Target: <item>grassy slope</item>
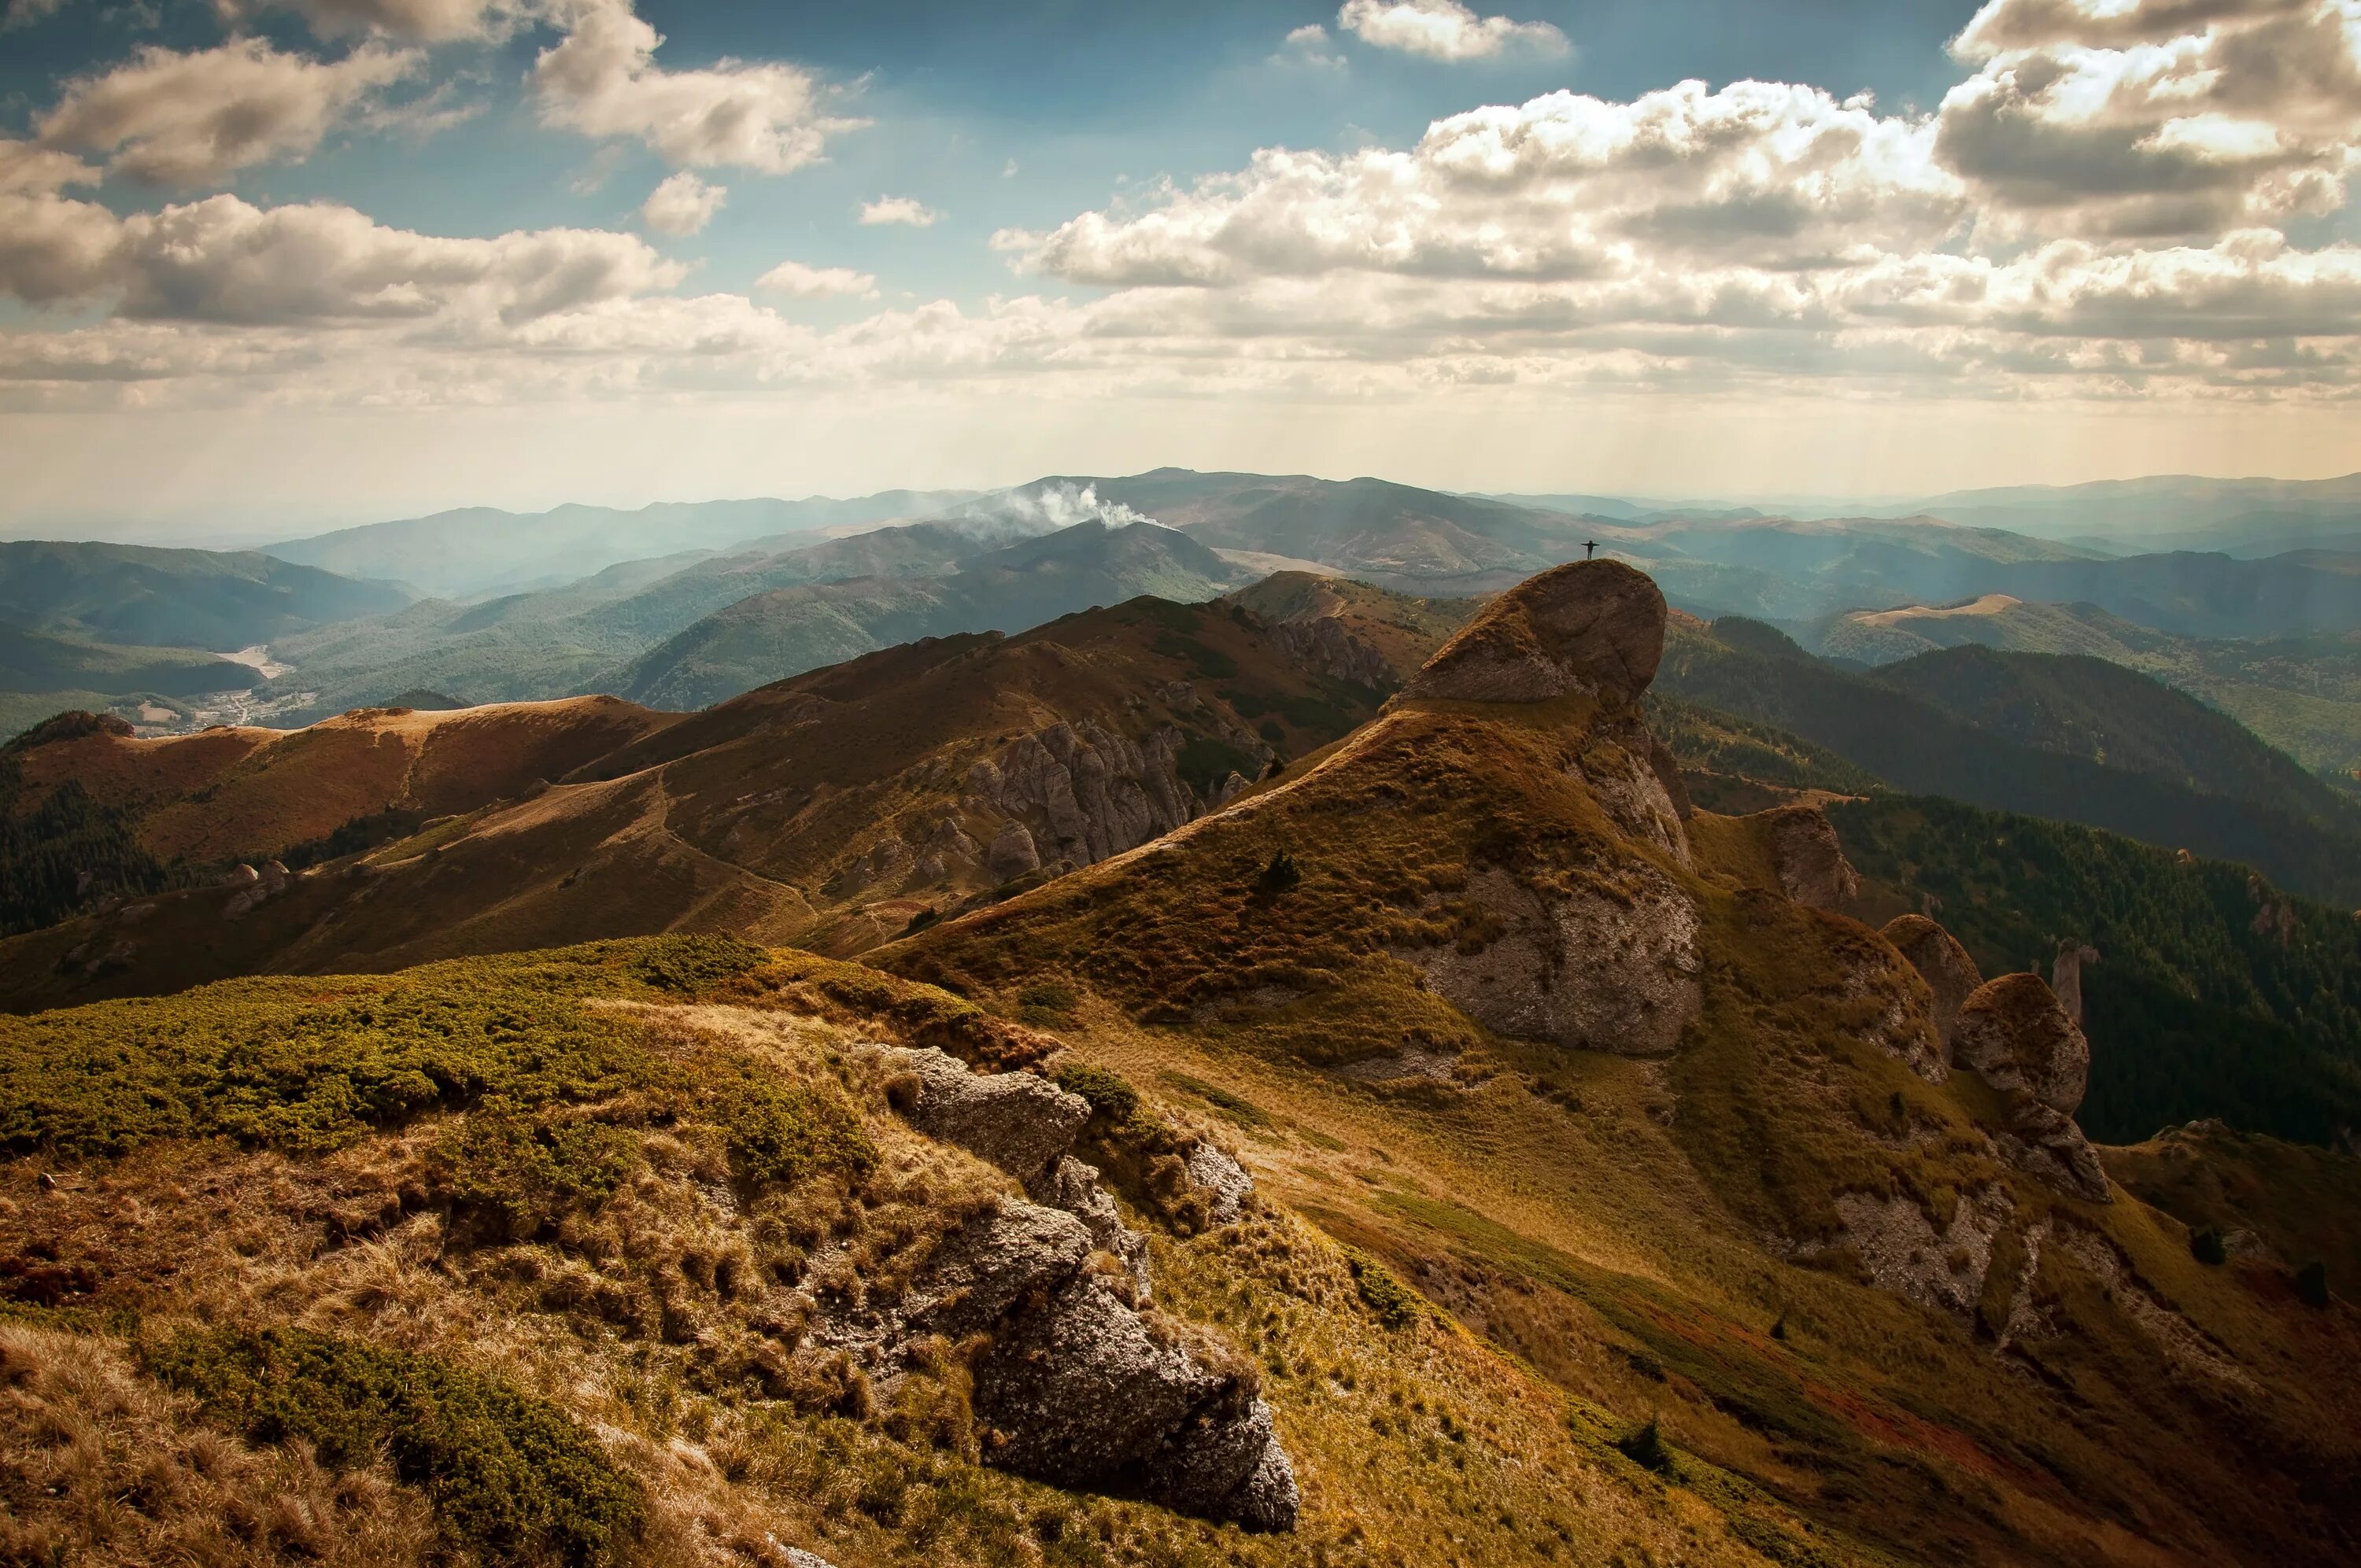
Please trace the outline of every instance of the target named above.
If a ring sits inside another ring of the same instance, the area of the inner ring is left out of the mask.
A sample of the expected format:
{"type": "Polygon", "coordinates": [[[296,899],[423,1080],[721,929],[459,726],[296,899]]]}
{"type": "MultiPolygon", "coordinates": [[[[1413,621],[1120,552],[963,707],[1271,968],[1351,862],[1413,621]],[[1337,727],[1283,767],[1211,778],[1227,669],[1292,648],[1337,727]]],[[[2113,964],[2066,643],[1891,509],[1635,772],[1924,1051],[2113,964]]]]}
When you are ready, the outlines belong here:
{"type": "MultiPolygon", "coordinates": [[[[221,890],[167,894],[135,930],[114,916],[27,937],[5,953],[0,997],[13,1008],[167,990],[255,970],[379,969],[439,958],[683,927],[858,948],[899,932],[917,911],[991,891],[982,866],[954,866],[941,882],[873,882],[848,873],[882,841],[924,844],[948,818],[989,844],[1000,818],[965,800],[966,770],[1014,737],[1092,714],[1135,737],[1162,724],[1203,739],[1249,730],[1285,759],[1302,758],[1372,714],[1381,694],[1302,666],[1243,608],[1140,600],[1006,638],[971,637],[908,646],[778,684],[609,751],[569,778],[521,754],[483,765],[476,802],[447,801],[463,817],[371,852],[367,870],[338,865],[234,923],[221,920],[221,890]],[[134,944],[125,961],[95,975],[59,964],[87,942],[103,953],[123,939],[134,944]],[[495,795],[521,795],[536,775],[561,781],[534,798],[485,806],[495,795]]],[[[225,789],[170,820],[218,832],[214,812],[239,797],[225,789]]],[[[115,742],[108,753],[151,761],[184,755],[154,742],[115,742]]],[[[247,777],[224,763],[180,784],[186,796],[213,780],[247,777]]],[[[223,731],[169,745],[232,749],[241,732],[223,731]]],[[[348,819],[346,801],[313,813],[331,828],[348,819]]],[[[440,736],[466,716],[432,716],[440,736]]],[[[433,775],[433,751],[411,776],[433,775]]],[[[1192,779],[1201,795],[1218,776],[1192,779]]]]}
{"type": "MultiPolygon", "coordinates": [[[[1133,1502],[1023,1482],[983,1466],[955,1355],[894,1405],[855,1409],[821,1359],[793,1357],[807,1248],[840,1236],[874,1299],[886,1299],[950,1224],[1009,1189],[1005,1178],[903,1129],[849,1042],[965,1027],[962,1003],[846,966],[671,939],[440,966],[389,979],[236,982],[137,1010],[102,1006],[0,1027],[0,1129],[66,1112],[83,1154],[46,1197],[34,1179],[57,1156],[0,1163],[0,1190],[57,1306],[1,1308],[0,1452],[41,1457],[4,1473],[11,1549],[32,1560],[105,1543],[110,1561],[168,1562],[175,1542],[249,1539],[340,1563],[555,1556],[634,1567],[776,1560],[777,1542],[814,1547],[845,1568],[899,1563],[1307,1564],[1887,1562],[1809,1524],[1743,1480],[1685,1453],[1659,1475],[1614,1449],[1635,1414],[1574,1398],[1457,1326],[1383,1292],[1384,1273],[1283,1210],[1204,1235],[1153,1234],[1159,1299],[1256,1359],[1306,1496],[1294,1534],[1256,1538],[1133,1502]],[[397,1442],[398,1473],[357,1452],[277,1445],[278,1431],[372,1431],[336,1369],[401,1364],[396,1388],[478,1389],[471,1425],[428,1402],[430,1443],[397,1442]],[[611,1508],[541,1515],[523,1486],[498,1512],[472,1506],[514,1442],[564,1460],[598,1455],[611,1508]],[[323,1352],[275,1392],[280,1424],[251,1422],[236,1398],[242,1346],[304,1343],[323,1352]],[[115,1071],[169,1065],[183,1118],[160,1125],[68,1048],[102,1038],[123,1046],[115,1071]],[[152,1475],[194,1475],[126,1512],[47,1476],[135,1475],[143,1442],[152,1475]],[[220,1120],[280,1102],[241,1092],[247,1064],[311,1079],[314,1113],[220,1120]],[[371,1122],[339,1113],[330,1087],[418,1079],[371,1122]],[[358,1012],[378,1018],[376,1056],[355,1064],[337,1042],[358,1012]],[[274,1479],[316,1516],[230,1502],[274,1479]],[[159,1378],[205,1397],[175,1402],[159,1378]],[[210,1144],[171,1135],[219,1127],[210,1144]]],[[[1142,1083],[1150,1115],[1187,1117],[1142,1083]]]]}
{"type": "Polygon", "coordinates": [[[1540,713],[1516,722],[1400,708],[1301,778],[1134,854],[885,949],[881,962],[984,996],[1011,1000],[1052,975],[1081,995],[1068,1038],[1137,1080],[1218,1084],[1265,1179],[1330,1232],[1373,1251],[1559,1387],[1613,1409],[1658,1411],[1670,1437],[1811,1515],[1824,1530],[1916,1562],[2158,1561],[2323,1548],[2279,1473],[2327,1486],[2352,1439],[2293,1368],[2324,1328],[2290,1311],[2284,1275],[2198,1270],[2173,1223],[2136,1204],[2082,1210],[2018,1183],[2021,1219],[2096,1228],[2143,1278],[2265,1378],[2240,1427],[2270,1458],[2224,1443],[2209,1396],[2178,1388],[2144,1334],[2062,1263],[2043,1264],[2029,1288],[2066,1334],[2017,1347],[2013,1371],[1968,1332],[1849,1280],[1840,1259],[1804,1267],[1763,1248],[1763,1237],[1828,1235],[1839,1190],[1897,1191],[1938,1212],[1999,1176],[1972,1125],[1985,1106],[1971,1078],[1933,1089],[1854,1034],[1878,1011],[1883,959],[1867,932],[1747,889],[1763,863],[1746,823],[1699,817],[1699,870],[1673,872],[1708,909],[1707,1017],[1665,1068],[1488,1038],[1425,990],[1388,948],[1461,932],[1448,902],[1475,862],[1521,846],[1520,876],[1609,876],[1619,858],[1649,852],[1615,837],[1558,765],[1572,715],[1540,713]],[[1454,1078],[1373,1091],[1319,1067],[1402,1047],[1458,1052],[1454,1078]],[[1303,874],[1296,889],[1258,893],[1258,873],[1278,847],[1291,848],[1303,874]]]}
{"type": "Polygon", "coordinates": [[[61,630],[109,643],[226,651],[265,641],[302,627],[394,610],[410,596],[388,584],[358,581],[252,553],[159,549],[118,544],[0,542],[0,614],[43,630],[61,630]]]}

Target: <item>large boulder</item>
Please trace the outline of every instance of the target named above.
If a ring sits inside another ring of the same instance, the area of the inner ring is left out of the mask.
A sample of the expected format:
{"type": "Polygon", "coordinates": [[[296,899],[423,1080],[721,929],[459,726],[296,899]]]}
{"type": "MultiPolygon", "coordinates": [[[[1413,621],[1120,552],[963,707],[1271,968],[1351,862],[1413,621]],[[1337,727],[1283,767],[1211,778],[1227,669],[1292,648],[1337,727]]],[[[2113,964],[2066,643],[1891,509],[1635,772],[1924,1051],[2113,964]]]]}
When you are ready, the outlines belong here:
{"type": "Polygon", "coordinates": [[[1016,1177],[1031,1190],[1041,1190],[1091,1114],[1089,1102],[1060,1090],[1043,1077],[1021,1071],[982,1076],[942,1050],[881,1047],[878,1053],[887,1066],[907,1075],[888,1088],[896,1108],[919,1132],[964,1148],[1016,1177]]]}
{"type": "Polygon", "coordinates": [[[2088,1042],[2050,988],[2037,974],[2014,973],[1986,982],[1964,1000],[1954,1026],[1953,1051],[1958,1064],[1971,1069],[2005,1097],[2008,1120],[1996,1140],[2006,1158],[2060,1191],[2090,1202],[2109,1202],[2112,1191],[2097,1156],[2073,1118],[2087,1087],[2090,1057],[2088,1042]]]}
{"type": "Polygon", "coordinates": [[[1797,804],[1772,809],[1756,815],[1782,890],[1793,900],[1830,913],[1840,912],[1859,892],[1859,876],[1843,853],[1839,837],[1824,812],[1816,806],[1797,804]]]}
{"type": "Polygon", "coordinates": [[[1924,979],[1933,995],[1932,1017],[1938,1034],[1948,1052],[1951,1046],[1961,1004],[1984,982],[1973,958],[1944,927],[1925,915],[1900,916],[1884,926],[1882,934],[1924,979]]]}
{"type": "Polygon", "coordinates": [[[1115,1295],[1099,1277],[1084,1273],[1042,1310],[1020,1317],[999,1334],[975,1367],[973,1402],[978,1417],[993,1429],[994,1464],[1060,1486],[1087,1486],[1135,1491],[1184,1511],[1274,1531],[1293,1528],[1300,1504],[1290,1463],[1276,1438],[1269,1411],[1243,1373],[1192,1353],[1184,1337],[1157,1327],[1115,1295]]]}
{"type": "Polygon", "coordinates": [[[1653,679],[1661,657],[1668,609],[1661,592],[1649,576],[1618,561],[1594,560],[1565,565],[1539,574],[1496,598],[1411,678],[1405,694],[1415,698],[1488,702],[1537,702],[1579,693],[1614,708],[1633,703],[1653,679]]]}

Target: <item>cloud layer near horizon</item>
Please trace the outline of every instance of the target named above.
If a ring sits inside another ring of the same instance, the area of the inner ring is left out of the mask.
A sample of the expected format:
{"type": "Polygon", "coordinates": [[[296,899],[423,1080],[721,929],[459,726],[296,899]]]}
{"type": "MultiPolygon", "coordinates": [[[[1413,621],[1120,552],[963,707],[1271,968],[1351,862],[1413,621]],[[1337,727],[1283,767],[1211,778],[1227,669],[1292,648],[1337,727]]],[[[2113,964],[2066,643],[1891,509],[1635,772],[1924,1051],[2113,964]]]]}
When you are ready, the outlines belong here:
{"type": "MultiPolygon", "coordinates": [[[[2344,398],[2361,381],[2361,247],[2301,237],[2345,208],[2361,142],[2361,0],[1990,0],[1952,44],[1960,77],[1933,112],[1905,115],[1799,84],[1680,82],[1623,102],[1565,91],[1439,118],[1411,146],[1345,152],[1268,148],[1236,169],[991,240],[1025,291],[972,306],[938,300],[820,327],[795,318],[801,302],[876,298],[872,274],[782,260],[749,294],[681,291],[693,272],[632,234],[559,227],[465,239],[395,229],[334,202],[269,207],[230,194],[181,197],[124,214],[82,189],[108,176],[200,189],[261,163],[305,159],[340,126],[423,114],[438,48],[533,26],[553,30],[524,86],[539,121],[560,132],[643,144],[676,169],[642,210],[648,229],[679,241],[703,231],[724,194],[691,169],[790,176],[860,125],[831,108],[840,90],[793,63],[730,60],[673,71],[628,0],[291,0],[324,47],[315,57],[241,37],[192,54],[152,49],[63,87],[27,140],[0,142],[0,293],[37,311],[31,324],[0,330],[0,407],[272,400],[331,405],[718,393],[860,381],[1052,379],[1083,391],[1241,389],[1353,398],[1506,387],[1679,390],[1806,387],[1870,396],[2344,398]]],[[[1443,63],[1551,45],[1528,25],[1439,0],[1356,0],[1338,13],[1340,33],[1443,63]]],[[[941,216],[909,197],[879,197],[859,222],[925,225],[941,216]]]]}

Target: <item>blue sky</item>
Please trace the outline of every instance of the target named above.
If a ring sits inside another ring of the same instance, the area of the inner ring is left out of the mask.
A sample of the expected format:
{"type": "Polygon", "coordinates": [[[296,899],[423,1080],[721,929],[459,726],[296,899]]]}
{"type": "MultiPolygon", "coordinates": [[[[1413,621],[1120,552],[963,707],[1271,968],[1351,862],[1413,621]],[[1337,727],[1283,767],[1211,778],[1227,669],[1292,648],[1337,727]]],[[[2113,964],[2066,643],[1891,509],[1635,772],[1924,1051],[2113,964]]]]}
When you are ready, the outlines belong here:
{"type": "Polygon", "coordinates": [[[2361,466],[2349,411],[2361,285],[2347,187],[2361,153],[2361,0],[1674,0],[1587,5],[1348,0],[1343,5],[684,5],[645,0],[10,0],[1,48],[0,453],[23,477],[0,527],[70,520],[168,531],[251,516],[345,520],[423,506],[1004,482],[1039,468],[1117,469],[1158,462],[1372,472],[1465,488],[1887,494],[2171,468],[2319,474],[2361,466]]]}

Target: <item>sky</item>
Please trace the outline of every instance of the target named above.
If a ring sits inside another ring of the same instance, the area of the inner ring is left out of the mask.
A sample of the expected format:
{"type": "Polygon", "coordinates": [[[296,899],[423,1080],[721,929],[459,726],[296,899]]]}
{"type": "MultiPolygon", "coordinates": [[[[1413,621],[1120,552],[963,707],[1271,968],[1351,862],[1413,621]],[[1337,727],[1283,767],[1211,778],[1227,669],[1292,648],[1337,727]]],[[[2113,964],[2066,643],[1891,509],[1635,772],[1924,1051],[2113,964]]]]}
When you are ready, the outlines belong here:
{"type": "Polygon", "coordinates": [[[475,503],[519,507],[1009,484],[1046,472],[1123,473],[1164,465],[1384,477],[1466,490],[1881,498],[2169,472],[2318,477],[2361,469],[2361,223],[2350,198],[2361,150],[2361,0],[1587,0],[804,5],[741,0],[0,0],[0,531],[188,540],[260,537],[475,503]]]}

